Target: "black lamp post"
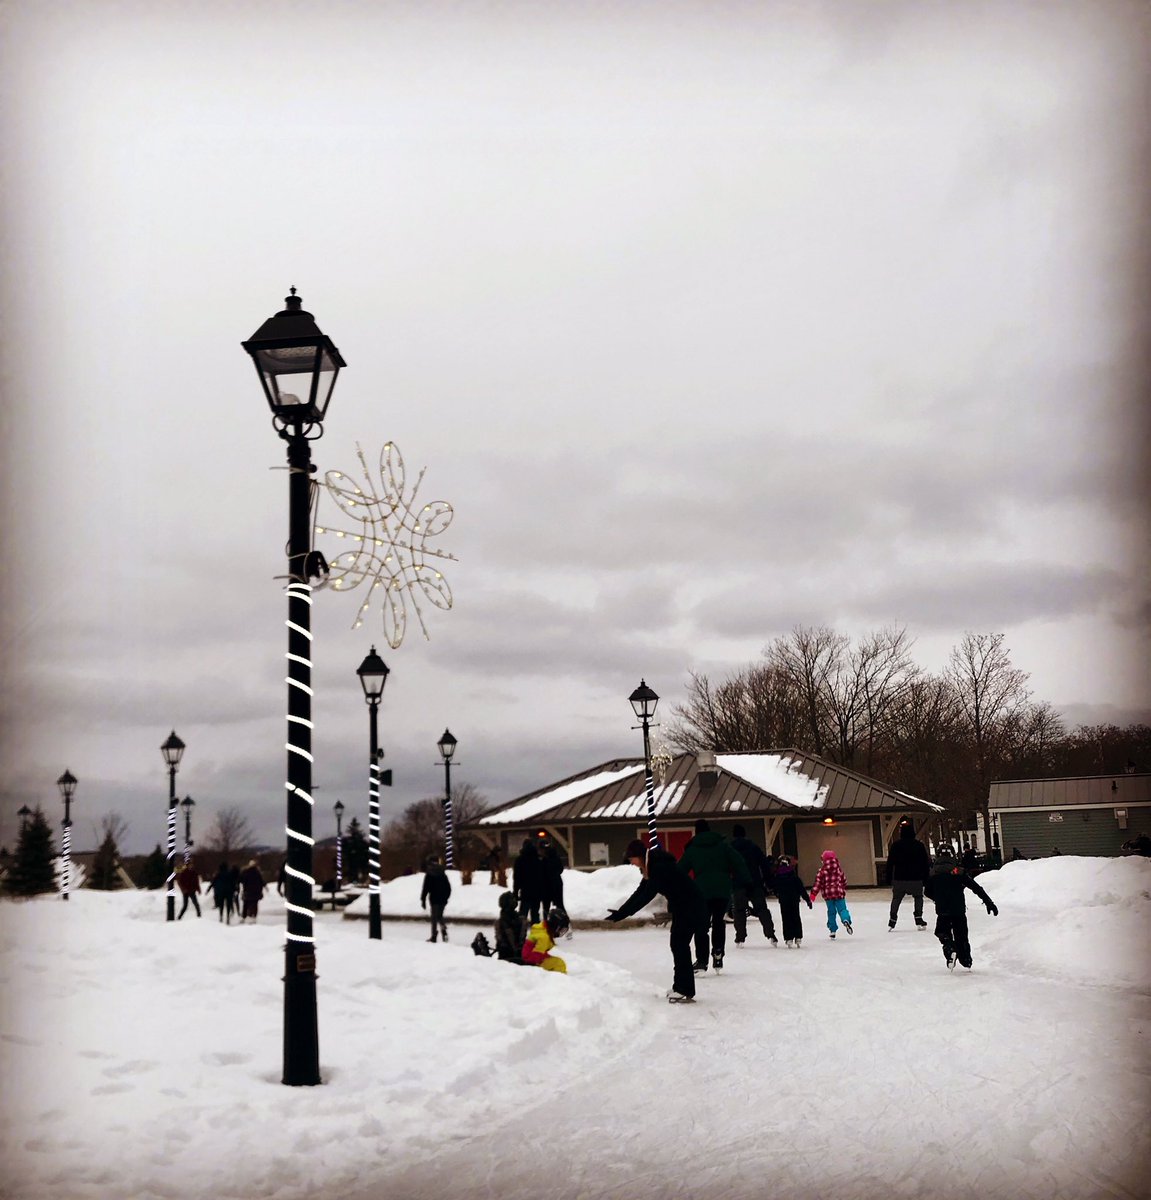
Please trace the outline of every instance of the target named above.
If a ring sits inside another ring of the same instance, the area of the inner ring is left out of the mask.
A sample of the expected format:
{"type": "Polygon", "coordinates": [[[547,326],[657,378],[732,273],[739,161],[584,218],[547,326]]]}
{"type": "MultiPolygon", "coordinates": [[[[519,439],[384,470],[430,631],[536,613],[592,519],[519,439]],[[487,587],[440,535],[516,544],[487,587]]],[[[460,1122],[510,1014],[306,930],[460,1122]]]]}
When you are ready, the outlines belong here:
{"type": "Polygon", "coordinates": [[[189,862],[193,845],[190,833],[190,826],[191,812],[195,802],[190,796],[186,796],[181,803],[181,807],[184,813],[185,819],[185,831],[184,864],[189,862]]]}
{"type": "Polygon", "coordinates": [[[175,781],[177,768],[186,746],[173,730],[161,747],[165,762],[169,770],[169,798],[167,820],[167,854],[168,874],[166,882],[166,895],[167,921],[175,921],[175,869],[176,815],[177,803],[175,781]]]}
{"type": "Polygon", "coordinates": [[[68,901],[70,892],[71,872],[70,852],[71,838],[70,830],[72,824],[70,809],[78,780],[66,769],[58,779],[57,784],[63,797],[65,808],[65,815],[63,823],[62,850],[62,884],[63,900],[68,901]]]}
{"type": "Polygon", "coordinates": [[[334,812],[336,817],[337,829],[336,854],[336,889],[340,890],[342,886],[342,818],[345,806],[338,799],[334,806],[334,812]]]}
{"type": "Polygon", "coordinates": [[[442,758],[445,770],[444,822],[445,826],[445,858],[447,867],[451,869],[454,865],[452,802],[450,778],[451,761],[457,745],[457,740],[454,736],[446,729],[438,743],[438,748],[442,758]]]}
{"type": "Polygon", "coordinates": [[[284,980],[283,1083],[294,1087],[320,1084],[313,919],[312,759],[311,746],[311,579],[322,577],[327,566],[312,548],[311,504],[313,491],[310,443],[323,435],[323,422],[339,371],[346,364],[329,338],[323,335],[292,287],[283,311],[273,314],[243,346],[253,360],[279,436],[286,442],[289,473],[288,624],[287,848],[285,900],[287,915],[284,980]]]}
{"type": "Polygon", "coordinates": [[[648,850],[659,848],[655,811],[654,792],[649,732],[651,720],[654,716],[659,697],[641,677],[641,683],[628,698],[635,714],[642,724],[635,728],[642,728],[643,734],[646,796],[648,821],[648,850]]]}
{"type": "Polygon", "coordinates": [[[380,818],[379,807],[379,795],[380,779],[379,762],[382,756],[378,743],[378,709],[390,670],[376,652],[374,645],[357,670],[370,713],[369,802],[369,938],[377,940],[381,939],[379,837],[380,818]]]}

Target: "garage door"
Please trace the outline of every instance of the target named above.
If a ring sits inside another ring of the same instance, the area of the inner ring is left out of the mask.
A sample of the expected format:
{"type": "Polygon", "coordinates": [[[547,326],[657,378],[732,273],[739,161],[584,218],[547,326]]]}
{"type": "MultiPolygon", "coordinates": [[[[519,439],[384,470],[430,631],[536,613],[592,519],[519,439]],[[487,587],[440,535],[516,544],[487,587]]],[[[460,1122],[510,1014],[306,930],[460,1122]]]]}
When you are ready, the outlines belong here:
{"type": "Polygon", "coordinates": [[[834,850],[846,875],[849,891],[854,886],[875,886],[876,880],[870,821],[841,822],[831,827],[815,823],[799,823],[796,830],[800,877],[810,887],[820,865],[822,851],[834,850]]]}

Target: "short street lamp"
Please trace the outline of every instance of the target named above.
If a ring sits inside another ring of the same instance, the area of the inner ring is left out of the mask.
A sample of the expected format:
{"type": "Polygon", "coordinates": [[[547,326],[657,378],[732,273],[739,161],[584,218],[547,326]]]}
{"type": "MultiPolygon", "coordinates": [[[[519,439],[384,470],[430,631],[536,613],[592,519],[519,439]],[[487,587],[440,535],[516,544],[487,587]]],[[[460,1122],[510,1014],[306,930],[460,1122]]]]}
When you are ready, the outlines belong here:
{"type": "Polygon", "coordinates": [[[646,797],[648,821],[648,850],[660,848],[656,825],[652,766],[649,732],[651,720],[654,716],[659,697],[641,677],[641,683],[628,698],[636,717],[640,720],[643,733],[646,797]]]}
{"type": "Polygon", "coordinates": [[[340,890],[342,886],[342,818],[345,806],[338,799],[334,806],[334,812],[336,817],[337,829],[336,852],[336,890],[340,890]]]}
{"type": "Polygon", "coordinates": [[[312,683],[311,628],[312,578],[323,578],[327,566],[312,548],[313,468],[310,443],[322,436],[324,418],[343,359],[329,337],[324,336],[292,287],[283,310],[270,317],[243,346],[253,361],[278,434],[286,442],[289,473],[287,748],[287,860],[285,865],[287,926],[284,978],[283,1084],[307,1087],[320,1084],[313,901],[312,772],[312,683]]]}
{"type": "Polygon", "coordinates": [[[193,844],[190,832],[190,822],[192,809],[195,803],[191,796],[186,796],[181,803],[181,807],[184,813],[185,819],[185,837],[184,856],[183,860],[186,866],[190,859],[193,844]]]}
{"type": "Polygon", "coordinates": [[[378,744],[378,709],[390,670],[377,654],[374,645],[357,670],[370,713],[369,796],[369,939],[380,940],[382,936],[380,905],[380,823],[379,800],[380,777],[379,760],[383,757],[378,744]]]}
{"type": "Polygon", "coordinates": [[[445,770],[445,796],[444,803],[445,853],[446,866],[451,869],[454,865],[452,798],[450,778],[451,761],[457,745],[457,740],[454,736],[446,729],[438,743],[438,748],[442,758],[445,770]]]}
{"type": "Polygon", "coordinates": [[[57,784],[63,797],[65,808],[65,815],[63,823],[62,850],[62,897],[66,902],[69,898],[71,877],[71,867],[70,856],[71,836],[70,831],[72,823],[70,809],[78,780],[66,769],[58,779],[57,784]]]}
{"type": "Polygon", "coordinates": [[[167,908],[167,921],[175,921],[175,857],[176,835],[176,813],[177,805],[175,781],[177,768],[185,748],[185,744],[173,730],[161,747],[162,754],[169,771],[169,796],[167,820],[167,854],[168,874],[166,882],[167,908]]]}
{"type": "Polygon", "coordinates": [[[21,826],[21,833],[26,829],[28,819],[33,814],[27,805],[23,805],[17,812],[18,817],[20,818],[21,826]]]}

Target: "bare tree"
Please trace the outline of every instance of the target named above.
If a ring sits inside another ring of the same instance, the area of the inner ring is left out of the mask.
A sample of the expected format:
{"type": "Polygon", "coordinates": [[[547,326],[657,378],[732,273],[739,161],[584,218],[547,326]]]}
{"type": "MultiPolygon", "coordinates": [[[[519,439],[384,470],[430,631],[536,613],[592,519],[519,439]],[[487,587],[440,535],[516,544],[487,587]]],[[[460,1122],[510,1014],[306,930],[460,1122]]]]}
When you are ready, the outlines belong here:
{"type": "MultiPolygon", "coordinates": [[[[382,830],[380,839],[381,863],[389,875],[420,868],[429,856],[442,856],[445,851],[445,831],[443,798],[438,796],[420,800],[409,805],[382,830]]],[[[470,823],[489,808],[486,799],[472,784],[464,782],[452,788],[453,827],[470,823]]],[[[473,866],[481,846],[480,840],[469,834],[453,836],[454,858],[460,867],[473,866]]]]}
{"type": "Polygon", "coordinates": [[[204,844],[207,849],[218,852],[226,858],[230,858],[249,849],[255,843],[255,837],[248,818],[240,806],[235,804],[225,806],[218,810],[206,835],[204,844]]]}
{"type": "Polygon", "coordinates": [[[982,812],[986,844],[990,846],[990,819],[987,807],[990,782],[1005,756],[1010,730],[1022,720],[1021,710],[1028,700],[1027,673],[1012,666],[1004,634],[966,632],[958,646],[952,648],[946,673],[955,693],[965,737],[974,756],[974,770],[971,776],[971,791],[963,799],[966,812],[982,812]]]}
{"type": "Polygon", "coordinates": [[[98,824],[94,822],[92,826],[95,844],[100,845],[110,838],[113,844],[118,848],[122,843],[131,824],[117,811],[112,811],[102,816],[98,824]]]}
{"type": "Polygon", "coordinates": [[[833,680],[842,672],[845,650],[849,640],[825,625],[817,628],[796,627],[789,635],[775,639],[764,652],[767,661],[787,675],[798,692],[806,718],[806,748],[817,755],[824,756],[829,742],[836,738],[832,731],[836,723],[829,718],[828,699],[834,692],[833,680]]]}

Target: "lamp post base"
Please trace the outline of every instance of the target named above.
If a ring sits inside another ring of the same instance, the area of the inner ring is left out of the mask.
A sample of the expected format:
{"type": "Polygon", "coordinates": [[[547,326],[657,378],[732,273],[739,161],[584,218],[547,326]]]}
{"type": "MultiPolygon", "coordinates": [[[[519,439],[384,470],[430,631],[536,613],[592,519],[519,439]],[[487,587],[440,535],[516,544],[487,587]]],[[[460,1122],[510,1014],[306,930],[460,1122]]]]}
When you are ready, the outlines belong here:
{"type": "Polygon", "coordinates": [[[319,1065],[315,955],[313,946],[301,951],[299,943],[289,943],[285,948],[284,1007],[283,1084],[289,1086],[315,1086],[321,1084],[319,1065]]]}
{"type": "Polygon", "coordinates": [[[170,894],[167,897],[167,921],[175,921],[175,899],[174,895],[170,894]]]}
{"type": "Polygon", "coordinates": [[[369,939],[382,940],[380,901],[378,893],[372,893],[370,897],[369,924],[369,939]]]}

